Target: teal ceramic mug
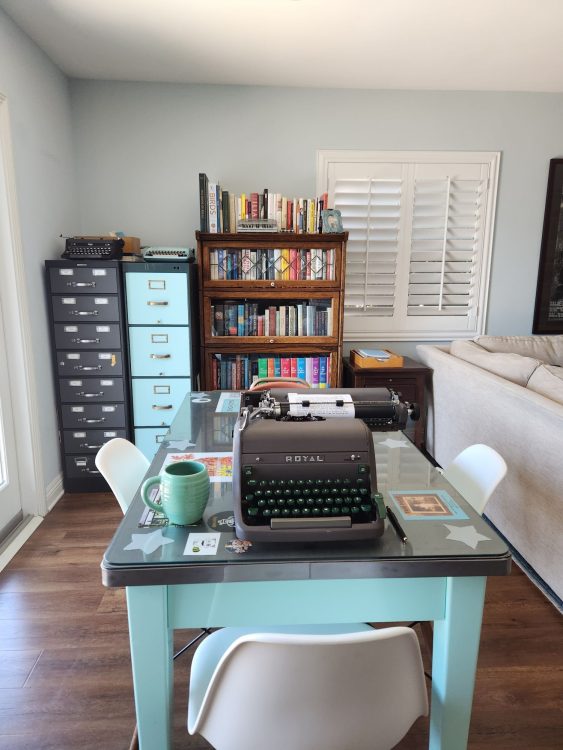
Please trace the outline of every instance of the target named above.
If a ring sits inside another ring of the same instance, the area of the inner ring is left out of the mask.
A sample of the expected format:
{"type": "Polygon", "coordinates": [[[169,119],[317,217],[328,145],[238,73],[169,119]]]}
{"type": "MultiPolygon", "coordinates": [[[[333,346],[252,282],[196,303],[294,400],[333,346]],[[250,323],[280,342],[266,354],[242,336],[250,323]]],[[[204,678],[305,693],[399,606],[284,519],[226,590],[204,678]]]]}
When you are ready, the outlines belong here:
{"type": "Polygon", "coordinates": [[[210,483],[206,465],[196,461],[177,461],[166,466],[160,475],[146,479],[141,488],[141,496],[145,504],[152,509],[165,515],[172,524],[183,526],[196,523],[201,519],[208,500],[210,483]],[[161,484],[160,505],[153,502],[149,497],[151,488],[157,484],[161,484]]]}

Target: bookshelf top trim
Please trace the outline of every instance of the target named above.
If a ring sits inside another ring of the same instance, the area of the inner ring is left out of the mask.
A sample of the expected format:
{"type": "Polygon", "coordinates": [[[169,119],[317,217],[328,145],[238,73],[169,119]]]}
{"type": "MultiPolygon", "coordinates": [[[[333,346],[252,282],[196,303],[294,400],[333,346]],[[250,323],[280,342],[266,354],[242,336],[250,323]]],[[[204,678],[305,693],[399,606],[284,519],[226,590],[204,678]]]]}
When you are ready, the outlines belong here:
{"type": "Polygon", "coordinates": [[[338,233],[306,233],[280,232],[248,232],[226,233],[204,233],[198,230],[196,233],[196,239],[204,243],[239,242],[277,242],[282,244],[293,243],[313,244],[314,243],[332,243],[336,244],[348,241],[348,232],[338,233]]]}

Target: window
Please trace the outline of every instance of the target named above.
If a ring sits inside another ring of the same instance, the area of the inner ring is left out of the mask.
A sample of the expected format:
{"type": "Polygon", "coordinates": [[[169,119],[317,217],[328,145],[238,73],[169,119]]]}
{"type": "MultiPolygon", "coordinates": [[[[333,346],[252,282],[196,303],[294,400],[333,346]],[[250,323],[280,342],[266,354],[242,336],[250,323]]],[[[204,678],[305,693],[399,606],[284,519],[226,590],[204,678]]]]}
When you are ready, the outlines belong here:
{"type": "Polygon", "coordinates": [[[496,152],[389,152],[319,151],[317,158],[317,193],[328,191],[330,205],[341,211],[344,229],[348,232],[344,318],[344,337],[348,340],[436,340],[478,335],[484,328],[500,153],[496,152]]]}

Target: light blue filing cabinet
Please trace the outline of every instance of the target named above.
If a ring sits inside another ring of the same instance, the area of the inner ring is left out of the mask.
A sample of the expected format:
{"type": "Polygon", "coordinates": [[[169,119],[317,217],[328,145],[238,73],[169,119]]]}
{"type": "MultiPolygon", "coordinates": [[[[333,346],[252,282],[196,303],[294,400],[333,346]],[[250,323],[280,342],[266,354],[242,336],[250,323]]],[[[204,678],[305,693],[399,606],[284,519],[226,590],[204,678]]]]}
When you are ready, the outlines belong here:
{"type": "Polygon", "coordinates": [[[159,262],[124,264],[125,290],[132,401],[132,417],[135,443],[150,461],[153,457],[187,392],[199,389],[199,330],[197,296],[197,275],[195,263],[165,261],[159,262]]]}

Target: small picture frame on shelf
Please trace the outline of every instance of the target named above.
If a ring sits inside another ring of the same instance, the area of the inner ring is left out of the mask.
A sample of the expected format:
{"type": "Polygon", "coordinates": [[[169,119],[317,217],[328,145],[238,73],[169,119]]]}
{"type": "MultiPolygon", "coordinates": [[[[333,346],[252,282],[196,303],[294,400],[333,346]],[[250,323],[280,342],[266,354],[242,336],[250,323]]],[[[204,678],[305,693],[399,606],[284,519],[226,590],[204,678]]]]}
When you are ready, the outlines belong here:
{"type": "Polygon", "coordinates": [[[336,209],[326,209],[321,211],[322,221],[322,233],[342,233],[343,229],[341,215],[340,211],[336,209]]]}

